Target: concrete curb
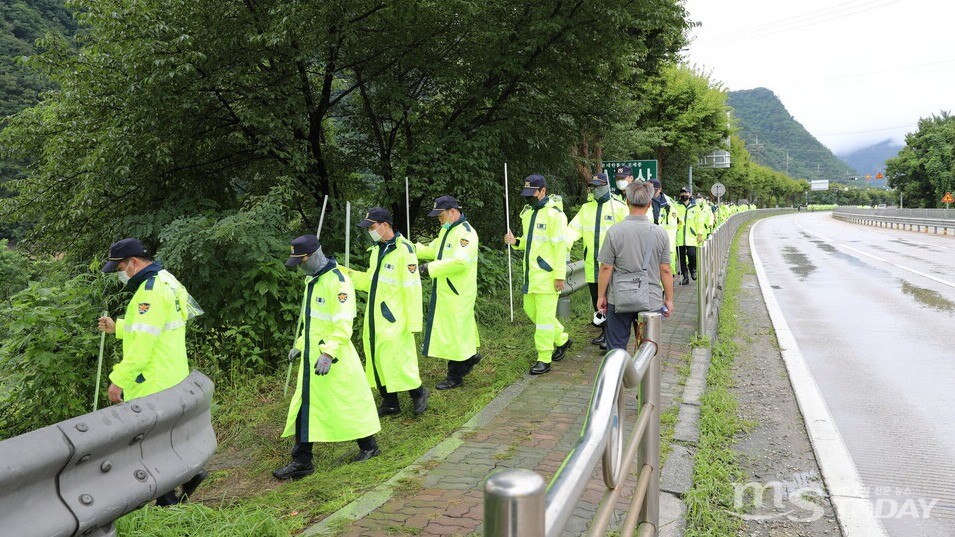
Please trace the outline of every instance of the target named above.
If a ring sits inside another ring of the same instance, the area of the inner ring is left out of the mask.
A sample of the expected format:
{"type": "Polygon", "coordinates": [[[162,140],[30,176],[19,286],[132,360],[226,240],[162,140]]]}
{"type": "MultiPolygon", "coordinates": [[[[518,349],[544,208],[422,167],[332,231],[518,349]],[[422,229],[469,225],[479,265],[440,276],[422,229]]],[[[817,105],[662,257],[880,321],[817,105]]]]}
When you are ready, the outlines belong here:
{"type": "Polygon", "coordinates": [[[363,518],[385,504],[392,496],[395,490],[403,480],[420,475],[422,470],[426,464],[443,461],[464,443],[463,437],[487,424],[505,408],[528,387],[531,377],[526,374],[521,380],[507,387],[487,405],[447,439],[442,441],[411,464],[400,471],[390,479],[304,531],[303,536],[333,535],[342,524],[363,518]]]}

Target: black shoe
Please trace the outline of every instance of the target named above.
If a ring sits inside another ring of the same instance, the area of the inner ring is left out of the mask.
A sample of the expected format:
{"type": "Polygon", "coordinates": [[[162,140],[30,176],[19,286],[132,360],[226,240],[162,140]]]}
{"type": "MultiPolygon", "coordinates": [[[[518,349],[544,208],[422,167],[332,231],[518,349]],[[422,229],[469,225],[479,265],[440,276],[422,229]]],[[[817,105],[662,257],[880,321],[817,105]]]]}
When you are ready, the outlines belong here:
{"type": "Polygon", "coordinates": [[[538,360],[532,367],[529,372],[532,375],[538,375],[546,373],[550,371],[551,367],[550,363],[545,363],[538,360]]]}
{"type": "Polygon", "coordinates": [[[601,345],[605,344],[605,334],[601,333],[601,335],[593,339],[592,338],[591,344],[596,345],[601,345]]]}
{"type": "Polygon", "coordinates": [[[178,505],[179,501],[179,498],[174,490],[164,494],[156,499],[155,505],[158,507],[167,507],[171,506],[178,505]]]}
{"type": "Polygon", "coordinates": [[[194,493],[199,486],[206,478],[208,474],[203,468],[191,479],[182,485],[183,493],[178,499],[179,504],[183,502],[194,493]]]}
{"type": "Polygon", "coordinates": [[[559,361],[563,359],[565,354],[567,350],[572,344],[572,340],[568,339],[566,343],[555,348],[552,354],[552,361],[559,361]]]}
{"type": "Polygon", "coordinates": [[[609,348],[605,341],[599,345],[599,349],[602,351],[608,351],[609,349],[609,348]]]}
{"type": "Polygon", "coordinates": [[[400,407],[395,406],[391,406],[383,404],[377,410],[379,417],[383,417],[393,415],[397,415],[401,413],[400,407]]]}
{"type": "Polygon", "coordinates": [[[693,280],[697,280],[697,272],[694,270],[692,270],[691,273],[691,277],[693,280]]]}
{"type": "Polygon", "coordinates": [[[351,462],[361,462],[366,461],[380,454],[380,449],[375,448],[368,450],[360,450],[356,456],[351,459],[351,462]]]}
{"type": "Polygon", "coordinates": [[[293,460],[291,463],[284,467],[273,471],[272,473],[275,478],[281,480],[296,480],[308,476],[314,472],[314,466],[310,463],[304,463],[293,460]]]}
{"type": "Polygon", "coordinates": [[[430,392],[427,388],[423,388],[423,394],[419,397],[413,400],[413,412],[415,416],[420,415],[425,412],[428,407],[428,401],[430,396],[430,392]]]}
{"type": "Polygon", "coordinates": [[[685,277],[677,284],[680,285],[689,285],[689,279],[686,277],[685,277]]]}
{"type": "Polygon", "coordinates": [[[459,387],[463,385],[463,380],[454,380],[447,378],[439,383],[434,387],[439,390],[446,390],[455,388],[459,387]]]}
{"type": "Polygon", "coordinates": [[[475,354],[465,361],[466,367],[463,374],[466,375],[470,373],[476,365],[478,365],[483,358],[482,354],[475,354]]]}

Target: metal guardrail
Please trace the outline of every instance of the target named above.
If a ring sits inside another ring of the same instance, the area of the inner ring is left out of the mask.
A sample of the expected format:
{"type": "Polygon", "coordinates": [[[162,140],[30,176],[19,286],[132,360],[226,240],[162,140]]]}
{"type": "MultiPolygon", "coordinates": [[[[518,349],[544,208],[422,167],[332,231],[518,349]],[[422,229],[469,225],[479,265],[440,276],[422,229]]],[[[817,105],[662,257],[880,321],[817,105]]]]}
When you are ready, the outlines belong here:
{"type": "Polygon", "coordinates": [[[214,384],[201,373],[193,372],[180,384],[158,393],[77,417],[0,442],[0,534],[20,537],[115,536],[114,521],[192,478],[214,453],[217,443],[211,424],[210,411],[214,384]]]}
{"type": "Polygon", "coordinates": [[[955,209],[880,209],[868,209],[844,207],[837,207],[833,212],[833,217],[851,223],[888,228],[947,235],[955,235],[955,209]]]}
{"type": "Polygon", "coordinates": [[[742,224],[753,217],[792,212],[792,209],[757,209],[734,214],[716,229],[697,249],[697,262],[698,322],[697,331],[698,335],[705,335],[707,323],[715,313],[716,298],[723,285],[726,276],[728,256],[732,243],[733,238],[742,224]]]}
{"type": "Polygon", "coordinates": [[[632,463],[635,459],[640,472],[620,533],[623,537],[656,535],[659,523],[660,429],[660,360],[657,343],[662,336],[662,315],[645,311],[639,315],[643,341],[634,358],[624,350],[613,350],[607,353],[598,372],[593,393],[580,438],[546,489],[543,478],[530,470],[508,469],[492,473],[484,483],[484,534],[489,537],[555,537],[560,535],[585,490],[598,462],[602,460],[603,478],[607,487],[589,531],[590,536],[605,536],[632,463]],[[625,389],[639,386],[639,411],[629,442],[624,446],[625,389]]]}
{"type": "Polygon", "coordinates": [[[564,290],[560,293],[560,297],[558,301],[557,314],[558,318],[569,318],[571,314],[571,308],[570,295],[579,290],[587,287],[587,285],[583,259],[575,262],[567,264],[564,290]]]}

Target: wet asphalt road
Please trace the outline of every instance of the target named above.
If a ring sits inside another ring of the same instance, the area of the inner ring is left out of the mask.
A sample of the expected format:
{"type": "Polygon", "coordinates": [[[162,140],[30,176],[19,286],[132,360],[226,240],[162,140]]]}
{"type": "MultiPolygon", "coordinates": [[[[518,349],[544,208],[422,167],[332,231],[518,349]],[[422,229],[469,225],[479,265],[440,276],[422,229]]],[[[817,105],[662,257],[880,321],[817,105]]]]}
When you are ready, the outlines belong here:
{"type": "Polygon", "coordinates": [[[754,227],[755,245],[779,305],[832,414],[876,512],[889,536],[955,536],[955,238],[850,224],[835,219],[828,213],[795,213],[763,220],[754,227]]]}

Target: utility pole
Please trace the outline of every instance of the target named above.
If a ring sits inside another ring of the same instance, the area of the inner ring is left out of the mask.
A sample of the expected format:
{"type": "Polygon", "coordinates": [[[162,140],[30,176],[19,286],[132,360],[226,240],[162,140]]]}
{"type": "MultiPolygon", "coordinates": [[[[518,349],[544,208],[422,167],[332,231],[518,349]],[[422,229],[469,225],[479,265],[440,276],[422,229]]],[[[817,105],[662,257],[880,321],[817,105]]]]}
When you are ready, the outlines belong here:
{"type": "Polygon", "coordinates": [[[787,149],[786,160],[785,158],[786,172],[787,177],[789,174],[789,165],[792,160],[794,160],[790,157],[790,153],[787,149]]]}

